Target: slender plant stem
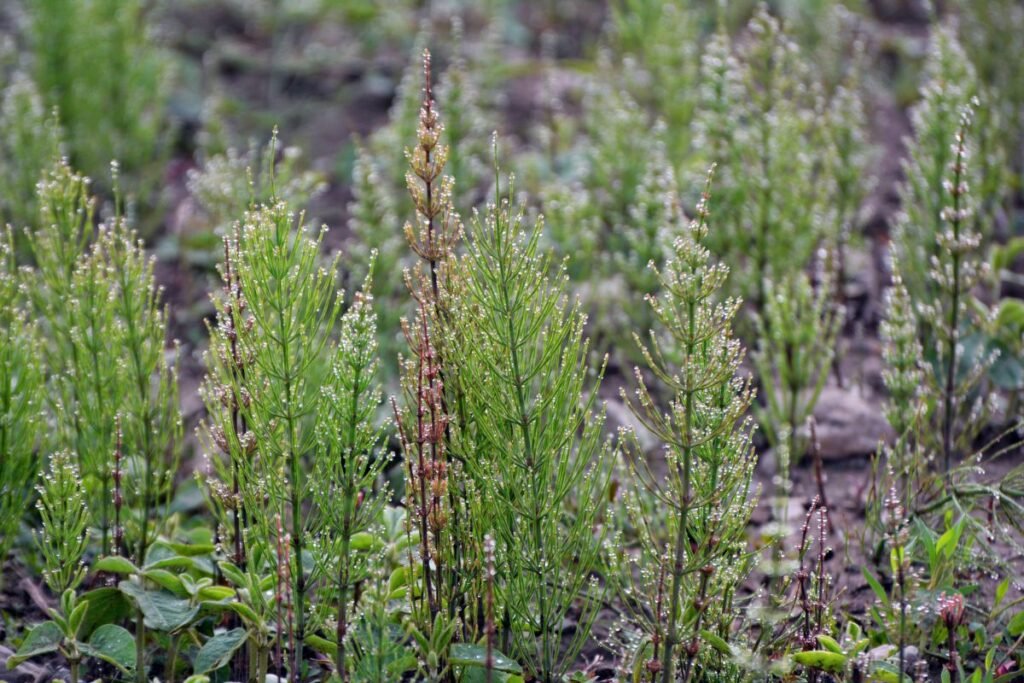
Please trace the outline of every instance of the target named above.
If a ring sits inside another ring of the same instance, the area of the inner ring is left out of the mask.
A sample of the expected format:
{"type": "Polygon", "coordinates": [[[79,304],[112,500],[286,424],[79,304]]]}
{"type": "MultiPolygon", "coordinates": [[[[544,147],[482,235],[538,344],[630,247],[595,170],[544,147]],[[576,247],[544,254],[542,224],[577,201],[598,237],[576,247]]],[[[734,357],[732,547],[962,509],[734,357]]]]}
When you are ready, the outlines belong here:
{"type": "Polygon", "coordinates": [[[953,432],[955,393],[955,378],[956,374],[960,299],[961,293],[961,258],[959,247],[961,226],[960,205],[964,143],[964,135],[961,131],[954,168],[952,223],[954,245],[952,256],[952,294],[947,345],[947,360],[945,384],[943,395],[943,448],[945,472],[948,474],[951,468],[953,455],[953,432]]]}
{"type": "Polygon", "coordinates": [[[685,387],[684,426],[685,434],[682,457],[683,495],[677,515],[677,529],[672,570],[672,578],[666,643],[662,656],[662,683],[675,683],[675,669],[674,649],[679,642],[678,629],[678,616],[681,591],[684,575],[685,547],[688,541],[687,534],[687,525],[691,494],[692,426],[695,392],[688,364],[694,353],[695,321],[695,304],[691,301],[688,305],[688,332],[685,355],[683,361],[683,371],[686,383],[685,387]]]}

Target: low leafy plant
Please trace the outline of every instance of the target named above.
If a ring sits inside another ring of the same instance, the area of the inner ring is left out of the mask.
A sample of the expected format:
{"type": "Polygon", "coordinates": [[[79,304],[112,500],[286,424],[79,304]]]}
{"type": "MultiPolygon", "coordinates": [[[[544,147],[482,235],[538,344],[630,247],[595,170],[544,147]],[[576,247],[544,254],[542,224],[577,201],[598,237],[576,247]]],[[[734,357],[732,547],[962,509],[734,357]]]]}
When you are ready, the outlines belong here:
{"type": "Polygon", "coordinates": [[[59,607],[50,610],[50,620],[39,623],[27,633],[17,652],[7,660],[9,669],[30,658],[59,652],[67,662],[72,683],[79,683],[82,659],[92,657],[113,664],[126,674],[131,674],[136,664],[133,637],[123,628],[115,624],[102,624],[88,634],[83,627],[91,605],[88,600],[79,600],[76,592],[86,574],[83,558],[88,544],[87,529],[89,518],[81,477],[71,453],[62,450],[51,457],[49,470],[39,488],[40,498],[38,505],[41,519],[41,530],[37,536],[37,544],[44,566],[43,577],[53,594],[59,596],[59,607]]]}

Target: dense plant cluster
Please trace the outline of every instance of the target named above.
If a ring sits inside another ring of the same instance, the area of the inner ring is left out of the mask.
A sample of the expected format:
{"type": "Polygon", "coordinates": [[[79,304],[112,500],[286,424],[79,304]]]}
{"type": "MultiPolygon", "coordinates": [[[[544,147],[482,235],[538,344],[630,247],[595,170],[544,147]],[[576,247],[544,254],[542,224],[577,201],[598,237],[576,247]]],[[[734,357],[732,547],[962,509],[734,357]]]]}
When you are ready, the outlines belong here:
{"type": "MultiPolygon", "coordinates": [[[[144,2],[39,0],[19,15],[29,58],[13,65],[0,58],[0,214],[9,224],[0,241],[0,561],[0,596],[33,593],[1,628],[6,669],[68,680],[545,682],[568,681],[959,681],[1003,683],[1024,679],[1024,466],[1020,462],[1024,311],[1015,264],[1024,247],[1015,215],[1021,192],[1021,89],[999,49],[1024,59],[1024,40],[998,20],[1022,21],[1014,3],[989,0],[931,17],[898,180],[877,176],[870,121],[873,46],[863,10],[834,4],[613,1],[595,67],[565,90],[551,37],[540,40],[541,120],[517,136],[499,136],[500,29],[511,9],[491,9],[492,32],[473,44],[462,16],[449,17],[443,70],[428,51],[443,32],[427,20],[415,34],[413,64],[397,84],[386,124],[352,143],[350,199],[342,238],[308,218],[333,199],[327,172],[267,131],[246,147],[224,131],[225,102],[210,94],[174,225],[158,251],[185,245],[212,286],[201,334],[140,237],[160,225],[158,177],[171,151],[171,75],[144,2]],[[863,487],[835,506],[824,473],[819,405],[826,391],[865,391],[852,351],[876,341],[885,433],[873,447],[863,487]],[[874,319],[855,289],[867,213],[880,181],[893,182],[892,239],[878,253],[886,281],[874,319]],[[171,336],[181,331],[202,341],[194,354],[171,336]]],[[[281,39],[308,15],[365,23],[364,49],[402,33],[415,9],[323,1],[298,10],[280,2],[224,3],[272,36],[262,97],[276,107],[284,94],[281,39]]]]}

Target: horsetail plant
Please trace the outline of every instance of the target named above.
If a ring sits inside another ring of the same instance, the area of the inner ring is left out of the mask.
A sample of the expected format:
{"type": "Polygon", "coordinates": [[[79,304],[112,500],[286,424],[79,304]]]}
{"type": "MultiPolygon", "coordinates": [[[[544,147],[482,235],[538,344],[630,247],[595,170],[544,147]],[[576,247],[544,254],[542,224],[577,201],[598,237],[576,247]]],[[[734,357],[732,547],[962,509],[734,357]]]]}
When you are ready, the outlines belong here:
{"type": "Polygon", "coordinates": [[[604,374],[587,364],[587,345],[583,336],[584,317],[577,304],[569,307],[565,300],[566,277],[562,268],[551,277],[550,255],[539,250],[542,222],[523,228],[524,209],[514,207],[511,182],[506,196],[497,195],[483,216],[474,217],[467,255],[459,269],[463,288],[455,326],[457,365],[464,380],[466,414],[473,417],[472,454],[466,461],[467,473],[487,504],[473,521],[478,528],[492,529],[498,557],[496,588],[501,649],[522,662],[530,675],[541,681],[554,681],[566,671],[586,640],[596,612],[592,572],[598,568],[601,535],[600,520],[607,483],[609,446],[601,442],[602,415],[593,411],[596,389],[587,389],[588,378],[604,374]],[[579,603],[581,611],[575,633],[567,643],[562,641],[562,619],[579,603]]]}
{"type": "MultiPolygon", "coordinates": [[[[467,515],[469,496],[452,444],[466,417],[463,392],[452,356],[453,308],[458,304],[457,275],[453,268],[456,247],[462,233],[462,223],[452,200],[453,178],[444,174],[450,151],[440,140],[445,129],[433,98],[430,51],[423,51],[424,86],[415,146],[406,152],[410,163],[406,181],[416,217],[403,228],[410,249],[420,260],[415,269],[404,274],[417,310],[413,323],[402,321],[411,356],[401,363],[405,407],[402,411],[393,403],[407,466],[406,501],[418,524],[420,555],[416,578],[422,582],[421,603],[415,612],[418,641],[432,651],[444,650],[445,633],[454,633],[457,616],[465,616],[467,599],[463,582],[471,578],[466,570],[466,554],[472,538],[467,515]]],[[[442,651],[434,673],[444,669],[447,659],[442,651]]]]}
{"type": "Polygon", "coordinates": [[[402,343],[401,326],[401,313],[407,292],[403,275],[404,265],[410,258],[404,236],[392,228],[400,223],[395,211],[395,202],[384,182],[382,171],[379,164],[363,142],[357,141],[351,182],[353,199],[348,206],[349,219],[348,228],[355,238],[348,249],[354,268],[353,277],[361,277],[367,264],[372,260],[375,265],[372,296],[378,303],[378,321],[383,378],[389,386],[396,380],[398,373],[395,361],[402,343]]]}
{"type": "MultiPolygon", "coordinates": [[[[963,345],[972,325],[972,288],[986,276],[986,265],[978,256],[983,237],[975,231],[971,183],[975,177],[967,161],[973,147],[968,137],[977,100],[972,100],[960,107],[958,127],[947,137],[947,152],[926,157],[933,164],[943,159],[942,177],[936,189],[929,181],[928,202],[910,203],[897,228],[895,246],[901,275],[911,300],[916,302],[914,325],[921,344],[937,349],[924,365],[926,382],[924,396],[930,422],[935,425],[938,436],[925,444],[942,457],[942,472],[949,473],[957,457],[970,451],[988,408],[988,393],[981,384],[993,358],[977,350],[970,353],[963,345]],[[908,263],[912,263],[917,278],[925,257],[928,265],[924,280],[916,282],[917,293],[907,277],[908,263]],[[932,209],[938,213],[934,216],[937,236],[924,241],[922,225],[914,221],[932,222],[932,209]]],[[[904,193],[911,200],[931,175],[914,169],[904,193]]],[[[935,84],[935,99],[940,103],[956,96],[958,84],[935,84]]],[[[932,144],[928,138],[921,138],[918,154],[926,154],[932,144]]],[[[935,104],[924,113],[945,111],[935,104]]]]}
{"type": "Polygon", "coordinates": [[[37,506],[41,517],[42,527],[36,539],[44,565],[43,577],[54,595],[63,596],[68,591],[73,591],[80,585],[86,574],[86,569],[83,560],[87,547],[88,510],[84,495],[81,477],[72,454],[66,451],[59,451],[51,457],[48,473],[44,475],[38,489],[40,496],[37,506]]]}
{"type": "Polygon", "coordinates": [[[371,273],[340,320],[340,330],[327,378],[322,387],[316,418],[317,445],[314,457],[313,474],[319,485],[314,486],[312,498],[316,508],[316,527],[318,572],[336,593],[335,637],[336,641],[335,669],[342,681],[348,681],[350,674],[348,643],[353,615],[357,613],[358,585],[370,575],[366,553],[372,540],[368,531],[378,522],[389,491],[378,482],[388,461],[382,450],[382,430],[374,424],[383,393],[377,378],[378,369],[376,316],[373,309],[371,273]]]}
{"type": "Polygon", "coordinates": [[[46,323],[46,363],[54,390],[49,393],[57,424],[55,446],[75,452],[93,510],[92,526],[100,530],[102,552],[109,553],[111,456],[115,439],[115,416],[121,412],[127,451],[135,455],[142,476],[134,480],[137,489],[129,491],[129,511],[135,511],[136,558],[141,562],[150,538],[149,522],[154,518],[153,510],[170,492],[180,428],[176,373],[166,359],[166,322],[153,272],[154,264],[123,217],[117,215],[97,230],[93,224],[94,201],[89,195],[89,180],[75,173],[65,161],[59,161],[39,184],[40,213],[37,228],[27,231],[28,242],[36,261],[33,295],[35,312],[46,323]]]}
{"type": "Polygon", "coordinates": [[[20,228],[32,223],[38,215],[36,185],[44,174],[60,156],[61,132],[55,115],[47,113],[43,100],[30,76],[19,72],[14,74],[0,95],[0,214],[7,222],[20,228]]]}
{"type": "Polygon", "coordinates": [[[330,339],[339,317],[341,301],[335,290],[338,260],[322,266],[319,250],[324,231],[312,238],[301,214],[297,218],[284,203],[278,202],[249,211],[239,231],[236,250],[232,251],[234,286],[245,296],[247,317],[243,324],[233,323],[240,354],[246,360],[244,382],[239,375],[220,375],[219,381],[231,385],[231,405],[238,405],[245,422],[246,432],[232,434],[234,465],[239,468],[241,504],[253,533],[245,537],[265,557],[274,555],[277,518],[290,524],[291,557],[295,567],[290,571],[297,647],[292,651],[288,669],[292,680],[299,680],[302,665],[312,567],[307,566],[314,512],[310,510],[312,479],[306,467],[318,445],[316,415],[321,393],[321,379],[330,368],[330,339]]]}
{"type": "Polygon", "coordinates": [[[729,244],[743,238],[741,218],[744,206],[747,180],[739,156],[741,149],[740,143],[746,134],[739,114],[745,94],[740,63],[733,50],[732,38],[722,25],[709,39],[701,55],[700,76],[697,92],[698,104],[693,117],[691,134],[694,150],[700,155],[700,163],[693,169],[688,169],[690,184],[696,189],[702,186],[707,167],[712,164],[716,165],[716,230],[708,236],[707,246],[714,253],[724,255],[731,253],[729,244]]]}
{"type": "Polygon", "coordinates": [[[154,38],[148,19],[146,3],[139,0],[97,0],[86,3],[63,0],[41,0],[28,7],[28,37],[34,49],[34,78],[48,108],[56,108],[66,135],[67,151],[76,166],[108,188],[106,170],[111,159],[119,159],[130,172],[127,179],[140,200],[153,201],[141,194],[158,186],[160,164],[153,161],[165,159],[169,150],[170,130],[166,105],[170,92],[170,68],[154,38]]]}
{"type": "Polygon", "coordinates": [[[237,235],[224,237],[224,259],[219,271],[224,282],[220,296],[211,297],[217,316],[216,326],[208,325],[209,347],[205,357],[207,371],[200,392],[206,406],[207,416],[200,431],[201,436],[209,436],[208,443],[227,458],[214,458],[212,464],[226,487],[211,487],[223,529],[218,532],[218,537],[232,548],[231,561],[240,571],[246,568],[246,537],[248,522],[245,513],[241,479],[245,470],[245,460],[251,457],[256,447],[255,435],[248,428],[245,413],[253,397],[246,384],[246,367],[252,363],[251,353],[243,352],[239,336],[252,327],[254,319],[246,313],[247,303],[238,281],[238,274],[235,264],[239,260],[237,235]]]}
{"type": "MultiPolygon", "coordinates": [[[[161,306],[162,288],[157,285],[154,273],[155,260],[147,254],[136,233],[127,226],[125,219],[119,217],[101,228],[97,247],[111,276],[113,319],[113,337],[122,355],[117,380],[123,384],[123,402],[116,412],[120,415],[124,441],[135,458],[140,476],[131,478],[132,487],[128,489],[128,507],[136,516],[137,547],[134,556],[139,564],[145,563],[148,548],[167,519],[166,508],[170,501],[179,460],[178,451],[181,440],[181,422],[176,364],[167,360],[167,310],[161,306]]],[[[110,442],[104,460],[109,464],[114,442],[114,421],[110,418],[110,442]]]]}
{"type": "Polygon", "coordinates": [[[949,473],[957,449],[968,448],[981,423],[973,414],[963,420],[958,414],[965,405],[970,406],[968,393],[981,380],[988,361],[982,359],[960,379],[962,356],[962,327],[966,319],[971,288],[984,276],[984,263],[975,257],[981,245],[981,236],[972,230],[973,203],[969,193],[968,136],[977,100],[973,100],[961,110],[959,127],[951,149],[952,156],[943,185],[945,202],[939,214],[945,228],[938,236],[939,257],[933,261],[929,276],[939,295],[932,308],[925,308],[925,315],[935,316],[937,337],[942,342],[941,397],[941,448],[945,471],[949,473]]]}
{"type": "Polygon", "coordinates": [[[793,463],[799,463],[806,449],[799,433],[812,413],[829,375],[843,312],[834,308],[832,300],[833,291],[828,280],[814,288],[806,274],[800,272],[788,276],[779,284],[769,281],[765,282],[763,309],[755,318],[758,346],[754,359],[758,380],[762,386],[765,406],[757,411],[761,425],[770,443],[777,445],[783,432],[788,433],[788,451],[793,463]]]}
{"type": "Polygon", "coordinates": [[[918,482],[923,459],[917,451],[916,437],[925,415],[924,394],[922,387],[924,368],[915,315],[901,272],[898,257],[892,256],[892,283],[886,294],[886,315],[880,326],[880,335],[883,341],[883,358],[886,366],[881,376],[890,396],[885,407],[885,415],[896,437],[895,443],[889,451],[889,468],[899,477],[905,506],[913,506],[912,487],[918,482]]]}
{"type": "Polygon", "coordinates": [[[640,581],[631,582],[632,567],[619,572],[627,583],[625,594],[654,645],[645,669],[665,683],[676,681],[677,665],[686,681],[715,671],[714,657],[700,646],[709,638],[727,640],[735,616],[733,600],[748,568],[744,531],[753,506],[750,490],[755,457],[751,442],[752,423],[743,417],[755,396],[749,380],[736,375],[744,354],[741,343],[733,337],[732,323],[741,303],[735,299],[716,300],[728,277],[728,267],[713,263],[704,242],[708,234],[709,174],[695,220],[675,238],[671,256],[659,274],[661,293],[648,298],[659,324],[646,345],[637,337],[647,364],[670,397],[667,411],[661,407],[638,368],[635,395],[621,394],[640,422],[663,442],[667,471],[660,475],[633,438],[625,452],[635,482],[626,509],[640,537],[640,553],[636,560],[640,581]],[[665,528],[655,521],[658,509],[668,510],[665,528]]]}
{"type": "MultiPolygon", "coordinates": [[[[895,224],[893,240],[897,247],[904,281],[911,299],[916,302],[931,302],[938,296],[937,283],[931,276],[932,259],[942,254],[935,237],[943,233],[947,222],[942,215],[948,203],[948,193],[945,187],[954,152],[949,143],[957,134],[963,109],[977,92],[976,73],[950,26],[938,26],[931,36],[920,92],[920,100],[910,112],[914,138],[908,144],[908,156],[903,165],[905,180],[899,190],[901,209],[895,224]]],[[[918,323],[926,348],[934,341],[929,322],[920,318],[918,323]]],[[[976,176],[968,175],[962,180],[975,187],[976,176]]]]}
{"type": "Polygon", "coordinates": [[[744,129],[738,137],[737,163],[750,170],[740,207],[741,226],[736,233],[737,239],[722,256],[729,263],[739,263],[746,257],[747,267],[733,272],[743,278],[732,291],[739,291],[758,312],[767,304],[766,284],[770,279],[778,282],[807,265],[819,239],[817,221],[822,199],[814,179],[815,163],[808,151],[818,116],[811,104],[806,78],[806,66],[798,49],[762,3],[748,26],[753,38],[740,54],[740,77],[748,103],[743,107],[744,129]]]}
{"type": "Polygon", "coordinates": [[[13,233],[8,229],[0,246],[0,357],[0,561],[5,559],[20,526],[26,502],[31,496],[32,487],[39,465],[36,450],[40,443],[45,413],[44,396],[44,372],[40,349],[41,341],[36,324],[31,322],[25,305],[22,279],[15,266],[13,233]]]}
{"type": "Polygon", "coordinates": [[[84,559],[88,543],[89,512],[82,480],[73,455],[67,451],[58,451],[53,456],[38,488],[40,496],[37,506],[41,519],[41,529],[35,537],[43,564],[43,578],[53,594],[59,598],[58,607],[49,609],[50,620],[37,624],[26,636],[17,652],[7,660],[7,667],[13,668],[27,659],[59,652],[67,662],[71,683],[78,683],[83,658],[93,657],[114,665],[125,674],[130,674],[135,667],[136,654],[133,650],[132,637],[123,627],[109,623],[86,626],[86,617],[91,603],[88,599],[80,600],[76,592],[86,574],[84,559]]]}

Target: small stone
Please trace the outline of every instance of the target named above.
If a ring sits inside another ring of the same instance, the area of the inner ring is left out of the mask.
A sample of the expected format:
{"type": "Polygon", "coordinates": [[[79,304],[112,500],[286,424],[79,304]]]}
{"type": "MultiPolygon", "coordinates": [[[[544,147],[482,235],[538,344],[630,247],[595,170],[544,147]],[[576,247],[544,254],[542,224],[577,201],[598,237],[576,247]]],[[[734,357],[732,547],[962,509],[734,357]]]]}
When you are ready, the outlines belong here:
{"type": "Polygon", "coordinates": [[[837,460],[855,457],[864,457],[876,452],[880,443],[890,443],[893,437],[891,428],[883,415],[881,406],[871,404],[861,396],[851,391],[829,386],[823,390],[814,411],[817,436],[820,444],[822,458],[826,460],[837,460]]]}

